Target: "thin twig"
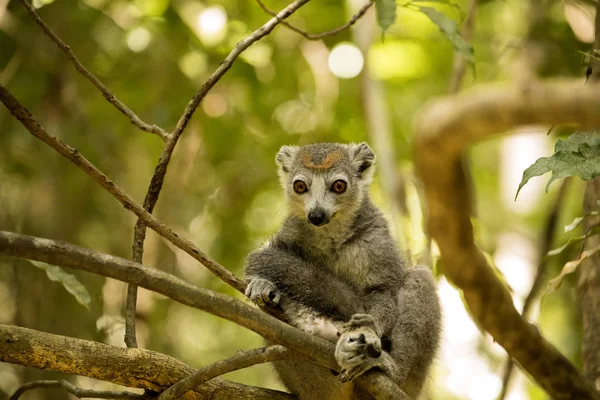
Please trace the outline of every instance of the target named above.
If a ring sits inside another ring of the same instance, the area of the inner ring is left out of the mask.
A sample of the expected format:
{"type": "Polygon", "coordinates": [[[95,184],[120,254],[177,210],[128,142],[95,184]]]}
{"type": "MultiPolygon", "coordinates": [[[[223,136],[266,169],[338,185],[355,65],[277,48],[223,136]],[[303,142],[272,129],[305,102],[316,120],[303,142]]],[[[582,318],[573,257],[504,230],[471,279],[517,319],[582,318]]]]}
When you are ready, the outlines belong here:
{"type": "MultiPolygon", "coordinates": [[[[449,88],[450,94],[454,94],[459,91],[464,75],[466,71],[468,62],[464,55],[459,52],[454,52],[453,71],[449,88]]],[[[477,9],[477,0],[470,0],[468,12],[461,31],[462,38],[466,41],[470,41],[473,33],[475,22],[475,17],[477,9]]]]}
{"type": "MultiPolygon", "coordinates": [[[[371,0],[363,6],[348,22],[334,29],[320,33],[316,34],[311,34],[285,21],[281,20],[280,19],[280,23],[290,29],[298,33],[304,37],[309,40],[319,40],[323,38],[328,36],[332,36],[342,31],[347,29],[356,23],[367,11],[374,3],[374,0],[371,0]]],[[[267,13],[272,16],[277,17],[277,14],[266,6],[261,0],[256,0],[260,7],[267,13]]]]}
{"type": "Polygon", "coordinates": [[[34,18],[36,22],[42,29],[47,36],[52,40],[74,65],[77,71],[89,80],[92,84],[98,88],[106,100],[113,105],[122,113],[128,117],[133,125],[146,132],[156,134],[164,140],[168,139],[168,133],[157,125],[152,125],[148,124],[139,118],[136,114],[117,98],[113,92],[109,89],[94,75],[87,69],[83,65],[75,55],[69,46],[64,43],[49,27],[40,17],[32,6],[25,0],[20,0],[27,12],[34,18]]]}
{"type": "Polygon", "coordinates": [[[274,345],[268,347],[241,351],[229,358],[215,362],[198,370],[193,374],[181,380],[160,394],[157,400],[175,400],[189,391],[218,376],[234,371],[242,369],[258,364],[292,358],[303,357],[280,345],[274,345]]]}
{"type": "MultiPolygon", "coordinates": [[[[547,257],[547,253],[551,250],[555,235],[557,223],[560,215],[560,211],[566,197],[569,183],[571,179],[567,178],[562,183],[556,198],[552,206],[545,225],[542,236],[542,242],[538,256],[539,264],[529,292],[524,301],[521,313],[523,318],[528,319],[532,307],[539,294],[540,289],[544,280],[549,263],[547,257]]],[[[504,400],[508,392],[510,382],[514,368],[514,360],[509,356],[506,362],[503,374],[502,384],[502,388],[497,400],[504,400]]]]}
{"type": "MultiPolygon", "coordinates": [[[[232,297],[192,285],[179,278],[157,269],[148,268],[129,260],[98,252],[68,243],[24,235],[11,232],[0,231],[0,255],[16,257],[40,261],[59,266],[81,270],[133,284],[166,296],[182,304],[199,309],[228,320],[253,331],[269,341],[278,343],[302,354],[320,364],[334,370],[339,370],[334,354],[334,344],[326,340],[291,326],[267,314],[252,306],[232,297]]],[[[404,399],[407,395],[382,372],[374,371],[358,378],[357,382],[374,395],[384,388],[389,395],[386,399],[404,399]]],[[[2,347],[11,344],[0,342],[0,361],[12,356],[1,351],[2,347]]]]}
{"type": "Polygon", "coordinates": [[[0,99],[11,113],[21,122],[30,133],[47,144],[82,170],[120,202],[124,207],[143,219],[144,223],[175,245],[183,250],[201,263],[222,280],[242,293],[245,287],[245,283],[229,271],[200,250],[190,241],[179,236],[146,210],[90,162],[76,149],[68,145],[45,130],[43,126],[37,122],[30,112],[21,105],[4,86],[0,84],[0,99]]]}
{"type": "Polygon", "coordinates": [[[104,391],[80,388],[64,380],[40,380],[27,383],[16,390],[9,400],[17,400],[21,395],[30,390],[42,388],[60,388],[70,393],[78,398],[119,399],[130,400],[150,399],[150,397],[125,391],[104,391]]]}
{"type": "MultiPolygon", "coordinates": [[[[180,137],[201,101],[212,88],[231,67],[234,62],[241,53],[254,43],[270,33],[279,23],[310,0],[296,0],[281,11],[272,19],[249,35],[239,41],[234,48],[193,97],[186,107],[174,130],[167,140],[164,146],[157,164],[144,200],[144,209],[151,215],[160,194],[171,156],[180,137]]],[[[135,327],[137,287],[129,285],[127,292],[126,304],[125,333],[125,341],[128,347],[137,347],[135,327]]],[[[139,218],[134,228],[134,235],[132,247],[133,260],[141,263],[143,256],[143,247],[146,235],[146,225],[144,220],[139,218]]]]}

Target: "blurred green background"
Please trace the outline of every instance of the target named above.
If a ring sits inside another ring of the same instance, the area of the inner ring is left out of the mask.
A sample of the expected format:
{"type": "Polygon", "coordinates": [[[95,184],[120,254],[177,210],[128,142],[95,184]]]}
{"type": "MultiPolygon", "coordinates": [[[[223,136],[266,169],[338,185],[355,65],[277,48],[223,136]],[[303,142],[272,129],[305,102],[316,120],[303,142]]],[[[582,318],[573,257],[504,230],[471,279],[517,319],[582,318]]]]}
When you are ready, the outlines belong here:
{"type": "MultiPolygon", "coordinates": [[[[399,6],[396,22],[382,39],[372,8],[352,29],[319,41],[309,41],[282,26],[245,52],[202,102],[174,153],[155,215],[235,273],[240,274],[246,254],[275,232],[286,213],[273,159],[280,145],[330,141],[369,141],[380,158],[380,169],[372,188],[373,197],[393,222],[399,239],[414,262],[426,260],[418,186],[412,173],[411,125],[414,115],[425,102],[448,93],[454,54],[452,43],[422,12],[399,6]]],[[[238,41],[270,19],[255,2],[246,0],[34,0],[41,16],[89,69],[146,122],[171,130],[191,97],[238,41]]],[[[76,148],[141,203],[163,145],[159,137],[138,131],[81,76],[15,0],[0,0],[0,80],[52,133],[76,148]]],[[[135,218],[83,173],[31,135],[3,107],[0,111],[0,229],[56,239],[129,258],[135,218]]],[[[544,194],[542,178],[533,181],[513,200],[523,170],[539,157],[550,154],[556,131],[548,138],[548,127],[525,127],[517,135],[490,140],[475,147],[468,156],[477,193],[476,238],[512,287],[517,307],[522,305],[538,265],[541,233],[559,184],[544,194]]],[[[464,86],[509,85],[522,73],[519,62],[525,43],[535,43],[540,55],[541,76],[583,78],[587,64],[582,54],[593,40],[593,9],[587,1],[545,1],[540,21],[529,31],[530,4],[516,0],[479,1],[473,38],[475,68],[468,68],[464,86]]],[[[0,257],[0,322],[123,346],[125,285],[85,273],[73,273],[92,295],[89,311],[40,269],[25,261],[0,257]]],[[[261,338],[243,328],[141,289],[139,297],[138,342],[143,347],[169,354],[197,367],[233,354],[236,350],[262,346],[261,338]]],[[[473,325],[456,291],[440,276],[440,292],[445,312],[444,344],[431,381],[430,399],[494,399],[500,390],[504,351],[473,325]]],[[[573,278],[568,279],[557,293],[546,295],[534,314],[543,333],[578,366],[581,330],[573,278]]],[[[197,285],[241,297],[181,251],[150,231],[145,245],[144,264],[175,274],[197,285]]],[[[309,2],[289,20],[310,32],[321,32],[345,23],[362,1],[322,0],[309,2]]],[[[5,398],[22,383],[34,379],[60,377],[54,373],[0,364],[0,398],[5,398]]],[[[573,180],[562,208],[554,246],[563,243],[562,227],[581,213],[583,183],[573,180]]],[[[228,375],[231,380],[282,389],[269,366],[258,366],[228,375]]],[[[514,382],[508,399],[545,399],[545,395],[520,374],[514,382]]],[[[425,2],[461,25],[467,1],[457,0],[454,7],[425,2]]],[[[69,395],[56,391],[37,391],[28,392],[23,399],[67,399],[69,395]]],[[[549,278],[579,249],[552,259],[549,278]]],[[[86,387],[111,388],[106,384],[79,377],[72,381],[86,387]]],[[[265,3],[276,11],[289,4],[284,0],[272,0],[265,3]]]]}

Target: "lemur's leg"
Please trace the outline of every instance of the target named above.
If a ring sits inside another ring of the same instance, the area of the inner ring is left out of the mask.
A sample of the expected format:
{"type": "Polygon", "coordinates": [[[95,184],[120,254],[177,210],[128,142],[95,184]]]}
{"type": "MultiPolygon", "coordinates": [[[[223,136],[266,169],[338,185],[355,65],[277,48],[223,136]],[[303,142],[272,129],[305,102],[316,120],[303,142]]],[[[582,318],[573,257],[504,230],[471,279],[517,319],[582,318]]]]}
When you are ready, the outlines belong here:
{"type": "Polygon", "coordinates": [[[387,374],[410,395],[416,396],[424,381],[438,346],[441,319],[439,302],[436,292],[436,287],[430,270],[426,267],[417,266],[407,269],[404,283],[398,295],[398,307],[394,316],[396,323],[391,334],[391,348],[389,353],[383,352],[377,358],[377,349],[381,349],[374,319],[368,315],[357,315],[345,326],[336,347],[336,360],[345,371],[340,378],[345,382],[354,379],[370,369],[379,368],[387,374]]]}

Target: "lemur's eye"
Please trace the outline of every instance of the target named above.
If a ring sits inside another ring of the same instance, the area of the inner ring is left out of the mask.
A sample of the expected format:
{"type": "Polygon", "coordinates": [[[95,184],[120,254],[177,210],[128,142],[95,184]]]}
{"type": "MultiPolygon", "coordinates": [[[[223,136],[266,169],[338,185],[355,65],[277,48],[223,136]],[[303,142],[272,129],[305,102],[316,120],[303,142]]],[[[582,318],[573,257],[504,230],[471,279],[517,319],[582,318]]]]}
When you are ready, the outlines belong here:
{"type": "Polygon", "coordinates": [[[339,194],[343,193],[346,191],[347,185],[345,181],[341,180],[336,180],[331,187],[331,190],[339,194]]]}
{"type": "Polygon", "coordinates": [[[293,183],[293,188],[296,193],[301,194],[306,192],[307,190],[307,186],[305,182],[298,180],[293,183]]]}

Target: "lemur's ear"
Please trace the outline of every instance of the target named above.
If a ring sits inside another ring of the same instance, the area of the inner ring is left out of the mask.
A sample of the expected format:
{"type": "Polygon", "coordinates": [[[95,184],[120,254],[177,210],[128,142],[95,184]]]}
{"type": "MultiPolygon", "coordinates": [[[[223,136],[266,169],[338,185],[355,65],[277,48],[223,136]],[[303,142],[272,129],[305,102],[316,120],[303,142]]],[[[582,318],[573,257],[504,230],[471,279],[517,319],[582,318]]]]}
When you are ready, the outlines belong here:
{"type": "Polygon", "coordinates": [[[281,172],[287,173],[291,171],[292,165],[296,154],[299,148],[296,146],[282,146],[275,158],[276,163],[279,167],[281,172]]]}
{"type": "Polygon", "coordinates": [[[375,155],[367,144],[363,142],[363,143],[351,145],[351,156],[352,164],[354,167],[358,177],[364,180],[371,180],[374,170],[373,165],[375,161],[375,155]]]}

